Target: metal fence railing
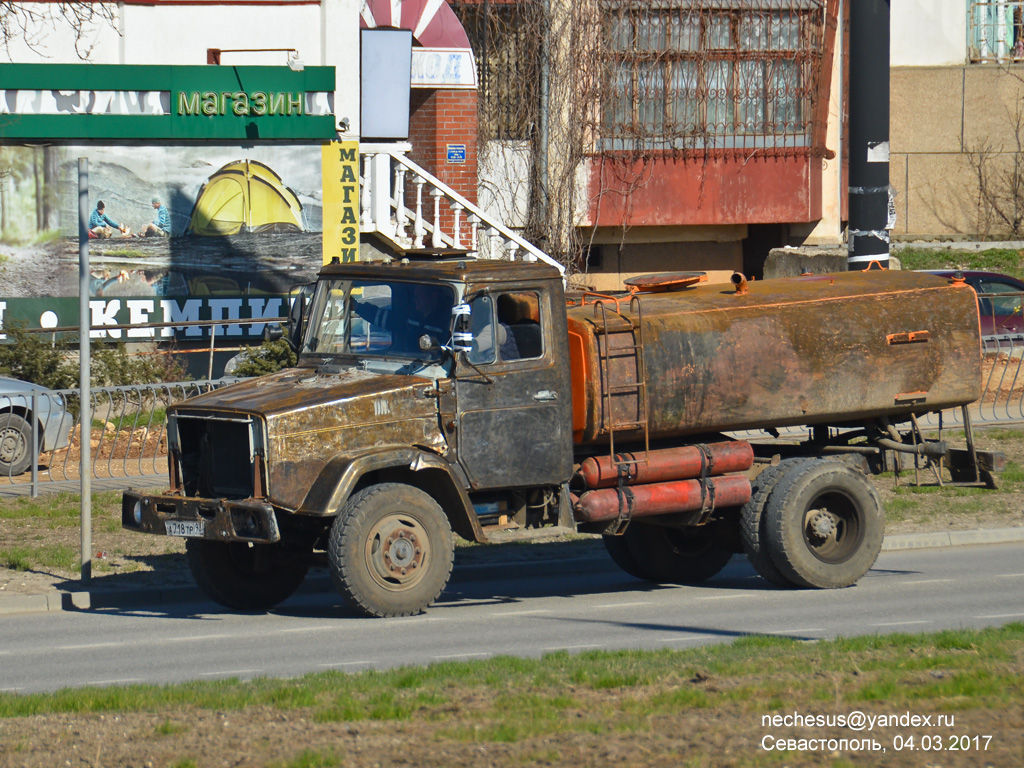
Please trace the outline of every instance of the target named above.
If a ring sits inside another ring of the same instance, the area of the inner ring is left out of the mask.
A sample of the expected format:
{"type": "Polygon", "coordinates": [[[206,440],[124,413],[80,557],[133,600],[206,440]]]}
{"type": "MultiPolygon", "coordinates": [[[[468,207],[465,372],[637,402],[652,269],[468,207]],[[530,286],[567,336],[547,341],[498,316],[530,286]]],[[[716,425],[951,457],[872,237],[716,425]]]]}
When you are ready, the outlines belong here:
{"type": "MultiPolygon", "coordinates": [[[[115,478],[167,477],[166,408],[170,405],[230,383],[236,379],[216,380],[95,388],[90,391],[92,422],[88,437],[91,447],[91,477],[98,479],[115,478]]],[[[10,392],[18,382],[0,379],[0,485],[33,483],[33,494],[40,483],[80,479],[82,438],[78,415],[81,411],[79,390],[49,390],[33,386],[10,392]]]]}
{"type": "MultiPolygon", "coordinates": [[[[167,477],[167,448],[165,410],[170,405],[238,380],[227,379],[99,388],[91,390],[92,425],[90,430],[91,478],[99,479],[167,477]]],[[[49,481],[80,480],[81,430],[77,420],[80,409],[78,390],[50,390],[0,378],[0,485],[33,483],[33,490],[49,481]]],[[[1024,336],[985,337],[982,360],[983,393],[980,399],[968,407],[974,426],[1024,424],[1024,336]]],[[[964,425],[960,408],[918,417],[921,428],[954,428],[964,425]]],[[[758,432],[745,432],[736,436],[754,439],[764,436],[758,432]]],[[[785,429],[786,435],[798,435],[807,430],[785,429]]]]}

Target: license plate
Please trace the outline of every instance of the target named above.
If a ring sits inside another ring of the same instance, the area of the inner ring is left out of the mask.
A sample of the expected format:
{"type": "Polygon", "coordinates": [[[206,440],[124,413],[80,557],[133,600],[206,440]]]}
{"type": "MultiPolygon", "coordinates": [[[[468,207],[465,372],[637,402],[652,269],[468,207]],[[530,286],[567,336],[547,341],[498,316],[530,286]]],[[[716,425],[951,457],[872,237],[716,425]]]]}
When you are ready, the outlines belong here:
{"type": "Polygon", "coordinates": [[[205,534],[205,521],[200,520],[196,521],[189,521],[169,520],[165,522],[166,534],[171,536],[190,537],[203,537],[205,534]]]}

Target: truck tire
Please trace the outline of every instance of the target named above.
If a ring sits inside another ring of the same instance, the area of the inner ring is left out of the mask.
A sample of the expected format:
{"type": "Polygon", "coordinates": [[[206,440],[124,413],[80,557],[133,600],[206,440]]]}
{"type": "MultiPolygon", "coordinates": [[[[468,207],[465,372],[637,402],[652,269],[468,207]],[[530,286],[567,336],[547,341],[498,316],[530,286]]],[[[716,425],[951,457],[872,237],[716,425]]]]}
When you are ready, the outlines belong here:
{"type": "Polygon", "coordinates": [[[439,596],[448,582],[454,559],[454,550],[450,525],[440,506],[425,492],[406,484],[384,483],[366,488],[353,495],[343,507],[331,529],[328,547],[328,557],[333,583],[354,610],[366,616],[379,617],[407,616],[420,613],[439,596]]]}
{"type": "Polygon", "coordinates": [[[637,563],[641,563],[647,579],[658,583],[695,584],[705,581],[720,572],[729,561],[733,553],[731,549],[723,545],[713,524],[702,527],[678,528],[641,524],[633,522],[624,534],[629,552],[637,563]]]}
{"type": "Polygon", "coordinates": [[[23,417],[15,413],[0,414],[0,476],[10,477],[22,474],[30,467],[32,459],[31,452],[32,433],[30,425],[23,417]]]}
{"type": "Polygon", "coordinates": [[[796,585],[784,576],[772,560],[765,542],[765,524],[764,509],[770,495],[785,475],[809,459],[801,457],[782,460],[779,464],[764,469],[752,482],[752,497],[740,510],[740,536],[743,549],[756,572],[769,583],[782,587],[791,587],[796,585]]]}
{"type": "Polygon", "coordinates": [[[820,588],[841,588],[855,583],[871,568],[880,553],[884,531],[884,516],[880,498],[866,474],[838,461],[823,460],[807,462],[786,473],[769,497],[764,512],[764,543],[773,562],[784,576],[798,586],[820,588]]]}
{"type": "Polygon", "coordinates": [[[244,610],[267,610],[282,602],[294,593],[302,583],[308,570],[308,564],[283,558],[279,544],[249,544],[242,542],[222,542],[190,538],[186,543],[186,560],[194,579],[201,590],[214,601],[229,608],[244,610]]]}
{"type": "Polygon", "coordinates": [[[652,580],[651,574],[631,552],[628,539],[630,529],[629,528],[621,535],[606,535],[601,537],[607,551],[614,563],[622,570],[633,577],[644,580],[652,580]]]}

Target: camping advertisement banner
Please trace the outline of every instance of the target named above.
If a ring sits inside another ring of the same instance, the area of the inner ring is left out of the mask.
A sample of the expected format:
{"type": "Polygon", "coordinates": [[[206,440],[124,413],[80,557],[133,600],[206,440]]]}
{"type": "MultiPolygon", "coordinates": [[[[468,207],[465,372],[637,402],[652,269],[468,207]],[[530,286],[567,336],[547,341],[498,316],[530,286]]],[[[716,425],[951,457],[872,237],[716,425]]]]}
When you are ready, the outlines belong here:
{"type": "MultiPolygon", "coordinates": [[[[69,327],[78,325],[79,257],[78,218],[78,158],[89,160],[90,256],[90,307],[93,326],[132,324],[139,328],[94,330],[93,337],[127,341],[165,338],[198,339],[209,336],[209,328],[145,328],[146,324],[192,320],[226,320],[279,317],[287,313],[287,295],[297,286],[312,282],[324,260],[321,145],[253,146],[0,146],[0,323],[17,323],[29,328],[69,327]]],[[[261,335],[265,324],[217,326],[216,334],[255,339],[261,335]]]]}

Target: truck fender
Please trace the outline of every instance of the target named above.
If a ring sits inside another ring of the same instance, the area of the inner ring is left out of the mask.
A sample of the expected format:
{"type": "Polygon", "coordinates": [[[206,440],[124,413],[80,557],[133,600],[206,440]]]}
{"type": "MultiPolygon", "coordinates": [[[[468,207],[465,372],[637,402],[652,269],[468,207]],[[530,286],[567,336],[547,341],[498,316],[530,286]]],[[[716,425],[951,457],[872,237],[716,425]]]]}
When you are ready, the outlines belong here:
{"type": "Polygon", "coordinates": [[[423,490],[433,497],[445,512],[453,531],[465,539],[482,543],[487,541],[464,486],[455,475],[451,466],[444,458],[433,453],[415,448],[384,448],[354,456],[337,456],[326,465],[314,483],[297,511],[301,514],[334,516],[369,473],[381,473],[381,481],[403,482],[423,490]]]}

